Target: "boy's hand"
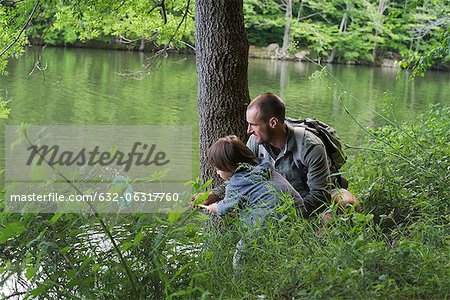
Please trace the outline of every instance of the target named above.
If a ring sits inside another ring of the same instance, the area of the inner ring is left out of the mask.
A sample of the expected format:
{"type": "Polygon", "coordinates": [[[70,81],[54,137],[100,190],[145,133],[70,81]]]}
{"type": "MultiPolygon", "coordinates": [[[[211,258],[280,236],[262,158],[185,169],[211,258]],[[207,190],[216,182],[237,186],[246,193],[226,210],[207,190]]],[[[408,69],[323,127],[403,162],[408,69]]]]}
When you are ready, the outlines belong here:
{"type": "Polygon", "coordinates": [[[328,223],[332,218],[333,216],[331,212],[329,210],[327,213],[326,211],[322,217],[322,219],[324,223],[328,223]]]}
{"type": "Polygon", "coordinates": [[[196,194],[192,197],[191,202],[191,207],[194,208],[198,207],[197,200],[201,198],[203,195],[203,193],[199,193],[201,194],[196,194]]]}
{"type": "Polygon", "coordinates": [[[219,198],[217,195],[210,191],[207,193],[209,194],[205,193],[200,193],[193,196],[191,200],[191,206],[194,208],[198,206],[198,204],[200,204],[209,205],[213,203],[218,202],[219,198]],[[205,194],[206,194],[208,195],[206,196],[205,194]]]}
{"type": "Polygon", "coordinates": [[[207,210],[211,213],[212,213],[216,214],[217,212],[217,203],[214,203],[206,207],[207,210]]]}
{"type": "Polygon", "coordinates": [[[219,197],[213,192],[209,192],[209,195],[208,196],[204,202],[205,205],[209,205],[215,203],[219,201],[219,197]]]}

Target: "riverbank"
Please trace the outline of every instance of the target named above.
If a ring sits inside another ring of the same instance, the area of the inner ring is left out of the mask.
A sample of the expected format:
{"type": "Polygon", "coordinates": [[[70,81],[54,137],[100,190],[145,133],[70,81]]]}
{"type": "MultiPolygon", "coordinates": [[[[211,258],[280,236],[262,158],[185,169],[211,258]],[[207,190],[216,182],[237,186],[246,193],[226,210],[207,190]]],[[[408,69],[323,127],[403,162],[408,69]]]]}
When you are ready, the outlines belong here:
{"type": "MultiPolygon", "coordinates": [[[[101,40],[90,40],[85,42],[77,41],[73,43],[68,43],[51,45],[52,47],[75,48],[98,49],[128,51],[139,51],[147,53],[156,53],[164,48],[143,39],[129,40],[124,41],[113,37],[105,38],[101,40]]],[[[249,50],[249,58],[292,61],[305,62],[319,62],[319,60],[313,52],[306,48],[301,49],[294,53],[289,53],[283,57],[279,54],[279,46],[276,44],[271,44],[266,47],[259,47],[250,45],[249,50]]],[[[381,58],[375,62],[350,60],[346,61],[334,60],[330,62],[321,58],[320,63],[342,64],[349,65],[362,65],[400,69],[400,64],[403,59],[400,54],[395,54],[391,53],[389,57],[381,58]]],[[[188,44],[185,48],[180,48],[168,47],[167,51],[175,53],[195,55],[195,48],[188,44]]],[[[433,70],[450,71],[450,63],[432,67],[429,69],[433,70]]],[[[45,45],[42,41],[35,39],[30,39],[30,47],[39,47],[45,45]]]]}
{"type": "MultiPolygon", "coordinates": [[[[74,43],[56,44],[51,47],[76,48],[97,49],[128,51],[139,51],[147,53],[154,53],[163,49],[163,47],[159,47],[152,42],[145,41],[140,39],[128,41],[125,42],[112,37],[101,40],[92,40],[84,42],[78,41],[74,43]]],[[[259,47],[250,45],[249,50],[249,58],[292,61],[303,61],[318,62],[318,58],[307,49],[300,50],[295,53],[290,53],[285,57],[279,56],[270,46],[276,44],[272,44],[267,47],[259,47]]],[[[396,59],[382,59],[381,63],[376,66],[399,68],[399,64],[400,60],[396,59]]],[[[167,51],[178,53],[195,55],[195,49],[190,47],[182,48],[174,48],[170,47],[167,51]]],[[[354,61],[347,61],[343,62],[335,61],[332,63],[351,65],[369,65],[371,64],[354,61]]],[[[44,46],[42,42],[38,40],[34,39],[30,40],[30,45],[36,47],[44,46]]],[[[322,60],[322,64],[327,62],[322,60]]]]}
{"type": "MultiPolygon", "coordinates": [[[[267,47],[263,47],[249,46],[249,58],[269,59],[276,60],[299,61],[308,62],[318,62],[317,56],[313,54],[310,50],[306,48],[298,50],[296,53],[288,53],[286,57],[281,57],[278,52],[274,50],[276,44],[271,44],[267,47]]],[[[359,65],[365,65],[383,67],[395,68],[400,69],[401,56],[397,55],[396,54],[396,58],[382,58],[379,62],[375,63],[352,61],[333,61],[332,64],[359,65]]],[[[325,60],[321,60],[321,63],[329,63],[325,60]]]]}

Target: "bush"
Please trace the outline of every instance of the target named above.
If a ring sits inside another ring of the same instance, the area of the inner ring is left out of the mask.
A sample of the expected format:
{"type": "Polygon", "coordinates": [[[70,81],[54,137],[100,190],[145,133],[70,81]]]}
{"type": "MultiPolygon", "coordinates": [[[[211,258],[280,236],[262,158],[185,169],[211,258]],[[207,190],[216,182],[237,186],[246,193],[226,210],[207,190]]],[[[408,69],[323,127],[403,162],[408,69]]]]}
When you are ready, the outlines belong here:
{"type": "Polygon", "coordinates": [[[205,276],[198,277],[195,284],[210,292],[213,298],[319,299],[338,298],[391,298],[400,299],[449,298],[450,270],[448,189],[449,169],[448,129],[450,122],[449,108],[441,108],[423,116],[413,125],[394,125],[371,131],[372,137],[365,148],[373,148],[377,151],[359,151],[355,159],[350,159],[348,172],[354,190],[361,198],[365,213],[348,212],[344,215],[336,216],[327,224],[322,224],[320,218],[306,221],[291,217],[281,220],[272,220],[264,234],[246,244],[245,258],[237,268],[233,268],[232,259],[239,233],[237,229],[232,227],[221,234],[205,234],[205,248],[199,254],[199,272],[205,276]]]}
{"type": "Polygon", "coordinates": [[[438,220],[449,215],[448,187],[450,182],[450,137],[448,133],[450,122],[450,109],[446,107],[441,109],[434,108],[430,113],[421,116],[412,124],[392,125],[384,127],[378,130],[370,130],[371,137],[366,147],[374,150],[360,150],[348,170],[353,185],[359,192],[366,210],[372,213],[379,219],[389,219],[394,222],[414,222],[424,218],[438,220]]]}

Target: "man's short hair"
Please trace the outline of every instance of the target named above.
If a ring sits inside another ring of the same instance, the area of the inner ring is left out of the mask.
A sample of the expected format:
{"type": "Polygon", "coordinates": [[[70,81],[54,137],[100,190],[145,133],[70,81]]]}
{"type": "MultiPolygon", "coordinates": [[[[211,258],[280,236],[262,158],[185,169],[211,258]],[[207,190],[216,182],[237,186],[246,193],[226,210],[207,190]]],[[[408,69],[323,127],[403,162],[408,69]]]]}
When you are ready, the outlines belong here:
{"type": "Polygon", "coordinates": [[[274,94],[270,93],[265,93],[258,96],[248,105],[247,110],[254,108],[257,108],[259,111],[259,117],[262,121],[267,122],[272,117],[276,117],[280,122],[284,122],[285,116],[285,106],[283,100],[278,96],[274,94]]]}

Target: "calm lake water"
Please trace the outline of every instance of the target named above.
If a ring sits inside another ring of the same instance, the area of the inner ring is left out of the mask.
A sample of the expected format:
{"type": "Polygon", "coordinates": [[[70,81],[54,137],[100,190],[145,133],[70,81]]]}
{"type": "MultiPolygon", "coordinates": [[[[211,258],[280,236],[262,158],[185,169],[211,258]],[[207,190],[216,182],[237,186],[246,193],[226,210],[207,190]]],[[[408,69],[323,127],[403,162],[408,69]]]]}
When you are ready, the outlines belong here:
{"type": "MultiPolygon", "coordinates": [[[[10,118],[1,124],[18,124],[25,122],[32,124],[174,124],[193,125],[194,161],[198,161],[198,143],[197,86],[195,60],[194,56],[172,56],[161,61],[160,66],[149,75],[138,80],[119,75],[129,71],[139,71],[147,61],[143,53],[118,51],[47,48],[42,54],[41,66],[46,67],[45,71],[35,70],[29,75],[35,63],[35,52],[29,51],[18,60],[12,60],[8,67],[9,76],[0,76],[0,95],[4,98],[13,100],[8,104],[11,109],[10,118]]],[[[450,72],[428,72],[425,77],[410,81],[404,78],[396,79],[397,69],[338,65],[326,66],[331,75],[309,77],[321,68],[313,64],[251,59],[249,63],[249,84],[251,99],[263,91],[280,94],[286,103],[288,116],[296,118],[303,117],[315,117],[335,127],[345,143],[358,145],[365,134],[353,118],[363,127],[376,127],[387,123],[376,113],[383,113],[399,121],[406,121],[429,109],[429,105],[439,103],[450,105],[450,72]]],[[[199,172],[194,167],[194,174],[199,172]]]]}

